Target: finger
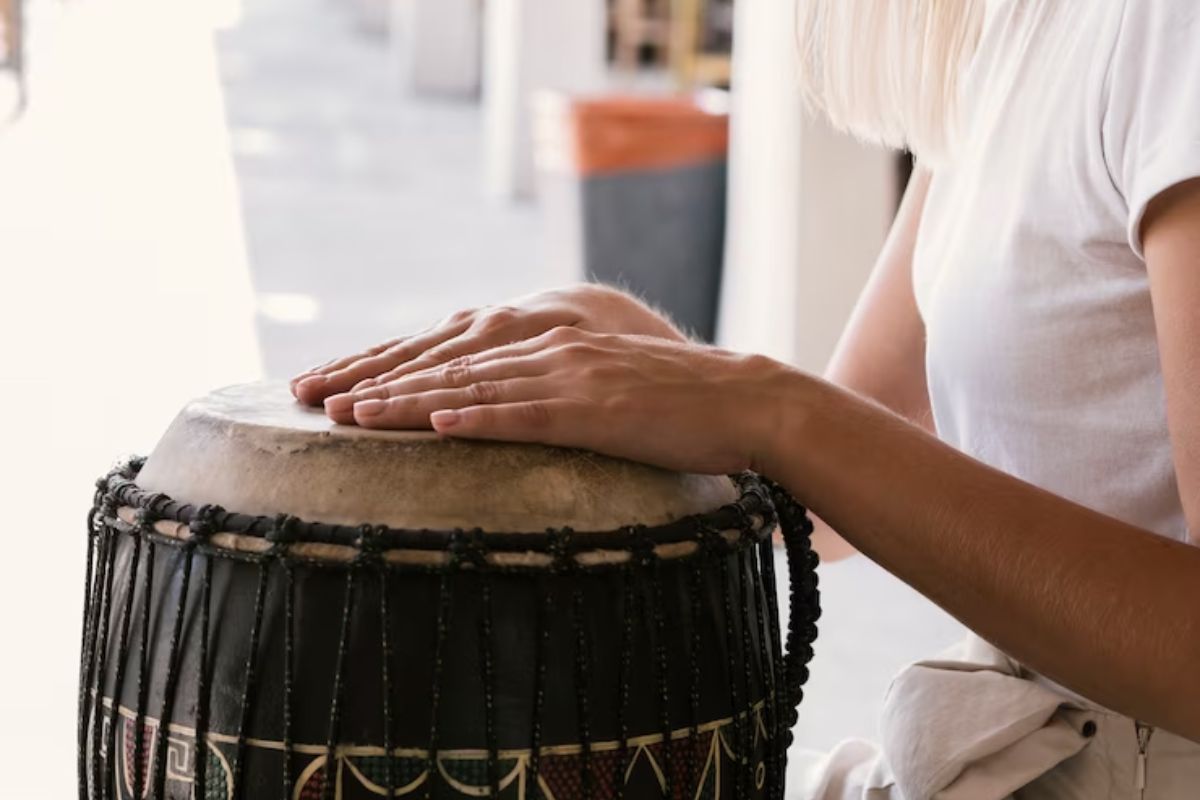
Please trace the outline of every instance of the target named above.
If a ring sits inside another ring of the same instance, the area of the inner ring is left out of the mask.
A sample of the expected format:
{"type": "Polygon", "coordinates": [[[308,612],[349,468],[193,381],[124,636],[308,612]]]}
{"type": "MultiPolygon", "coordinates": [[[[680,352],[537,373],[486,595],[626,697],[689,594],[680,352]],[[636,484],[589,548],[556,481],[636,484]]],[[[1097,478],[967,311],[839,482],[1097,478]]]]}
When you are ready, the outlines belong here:
{"type": "Polygon", "coordinates": [[[325,370],[335,368],[336,363],[347,364],[371,354],[376,348],[371,349],[357,354],[328,360],[298,373],[289,379],[289,387],[293,395],[299,400],[297,388],[300,383],[312,377],[322,374],[325,370]]]}
{"type": "Polygon", "coordinates": [[[425,333],[401,340],[384,349],[369,355],[339,360],[316,374],[296,383],[296,395],[303,403],[319,404],[328,396],[343,392],[365,379],[374,377],[416,357],[430,348],[458,335],[470,324],[466,319],[437,327],[425,333]]]}
{"type": "Polygon", "coordinates": [[[358,353],[330,360],[295,376],[289,382],[293,394],[299,401],[311,403],[319,402],[319,395],[328,374],[345,368],[359,361],[380,355],[402,343],[405,339],[394,339],[358,353]]]}
{"type": "Polygon", "coordinates": [[[321,370],[333,363],[337,359],[332,359],[310,367],[289,379],[289,385],[294,395],[296,385],[301,381],[308,377],[315,375],[321,370]]]}
{"type": "Polygon", "coordinates": [[[396,397],[453,388],[463,388],[478,382],[494,382],[518,378],[539,377],[551,371],[552,367],[540,353],[512,358],[486,360],[481,363],[476,360],[480,356],[463,356],[439,367],[412,374],[375,386],[367,386],[326,398],[324,405],[326,413],[333,421],[343,424],[354,423],[354,405],[369,400],[385,400],[396,397]]]}
{"type": "Polygon", "coordinates": [[[472,405],[457,409],[438,410],[429,417],[435,432],[453,437],[520,442],[533,442],[562,446],[588,447],[595,437],[591,415],[587,411],[588,405],[581,400],[560,399],[538,399],[492,404],[472,405]]]}
{"type": "Polygon", "coordinates": [[[331,359],[309,368],[291,378],[289,384],[293,388],[306,378],[326,373],[343,367],[360,359],[376,355],[402,342],[405,337],[392,339],[371,347],[359,353],[331,359]]]}
{"type": "Polygon", "coordinates": [[[542,378],[520,378],[504,381],[481,381],[462,388],[443,389],[382,399],[370,399],[353,405],[353,418],[355,423],[364,428],[389,429],[427,429],[431,428],[430,415],[437,411],[491,403],[511,403],[546,397],[550,390],[549,382],[542,378]]]}

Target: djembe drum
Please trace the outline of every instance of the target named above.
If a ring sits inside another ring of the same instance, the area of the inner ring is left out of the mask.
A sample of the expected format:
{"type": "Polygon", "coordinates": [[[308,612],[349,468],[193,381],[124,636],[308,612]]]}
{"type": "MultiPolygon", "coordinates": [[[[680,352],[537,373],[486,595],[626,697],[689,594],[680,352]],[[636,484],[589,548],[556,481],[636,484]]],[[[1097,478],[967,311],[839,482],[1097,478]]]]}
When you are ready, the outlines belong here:
{"type": "Polygon", "coordinates": [[[282,386],[249,385],[222,390],[190,405],[177,417],[148,460],[127,462],[100,481],[90,521],[78,736],[80,798],[352,800],[377,797],[641,800],[648,798],[782,798],[787,743],[816,633],[817,590],[805,512],[776,487],[750,474],[734,477],[684,475],[568,449],[439,439],[431,434],[369,431],[332,425],[320,412],[298,406],[282,386]],[[780,641],[771,535],[779,522],[788,548],[791,596],[787,654],[780,641]]]}

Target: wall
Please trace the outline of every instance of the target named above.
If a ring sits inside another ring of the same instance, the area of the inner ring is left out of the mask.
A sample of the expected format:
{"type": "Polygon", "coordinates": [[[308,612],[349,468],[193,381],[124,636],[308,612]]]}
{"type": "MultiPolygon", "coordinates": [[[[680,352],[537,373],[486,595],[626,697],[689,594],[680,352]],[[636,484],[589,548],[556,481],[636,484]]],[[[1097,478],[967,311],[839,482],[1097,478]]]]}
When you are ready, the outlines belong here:
{"type": "Polygon", "coordinates": [[[896,173],[893,153],[859,143],[806,113],[796,86],[798,63],[792,25],[793,0],[760,0],[736,4],[731,131],[729,214],[719,340],[728,347],[765,353],[813,371],[822,370],[884,239],[896,202],[896,173]]]}

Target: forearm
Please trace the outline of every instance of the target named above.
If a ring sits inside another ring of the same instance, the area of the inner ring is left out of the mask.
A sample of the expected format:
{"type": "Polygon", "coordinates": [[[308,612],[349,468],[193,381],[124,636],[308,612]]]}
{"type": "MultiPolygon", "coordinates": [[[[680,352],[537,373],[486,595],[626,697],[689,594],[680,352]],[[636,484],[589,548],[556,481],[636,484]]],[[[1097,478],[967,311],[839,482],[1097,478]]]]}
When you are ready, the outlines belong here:
{"type": "Polygon", "coordinates": [[[777,446],[766,450],[760,469],[776,478],[859,549],[1018,660],[1107,706],[1200,741],[1200,684],[1193,678],[1200,654],[1200,549],[1170,541],[1091,511],[976,462],[882,408],[807,376],[788,372],[776,397],[777,446]]]}

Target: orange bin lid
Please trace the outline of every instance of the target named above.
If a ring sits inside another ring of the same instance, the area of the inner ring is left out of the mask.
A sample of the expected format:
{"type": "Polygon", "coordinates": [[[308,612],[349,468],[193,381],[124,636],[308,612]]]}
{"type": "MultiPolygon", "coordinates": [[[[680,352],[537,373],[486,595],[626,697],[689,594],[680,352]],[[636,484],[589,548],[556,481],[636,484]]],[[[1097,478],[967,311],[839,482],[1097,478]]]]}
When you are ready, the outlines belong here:
{"type": "Polygon", "coordinates": [[[609,97],[598,99],[576,99],[571,102],[570,119],[576,171],[584,175],[621,171],[660,169],[718,160],[726,157],[729,136],[727,115],[710,113],[697,106],[690,98],[609,97]]]}

